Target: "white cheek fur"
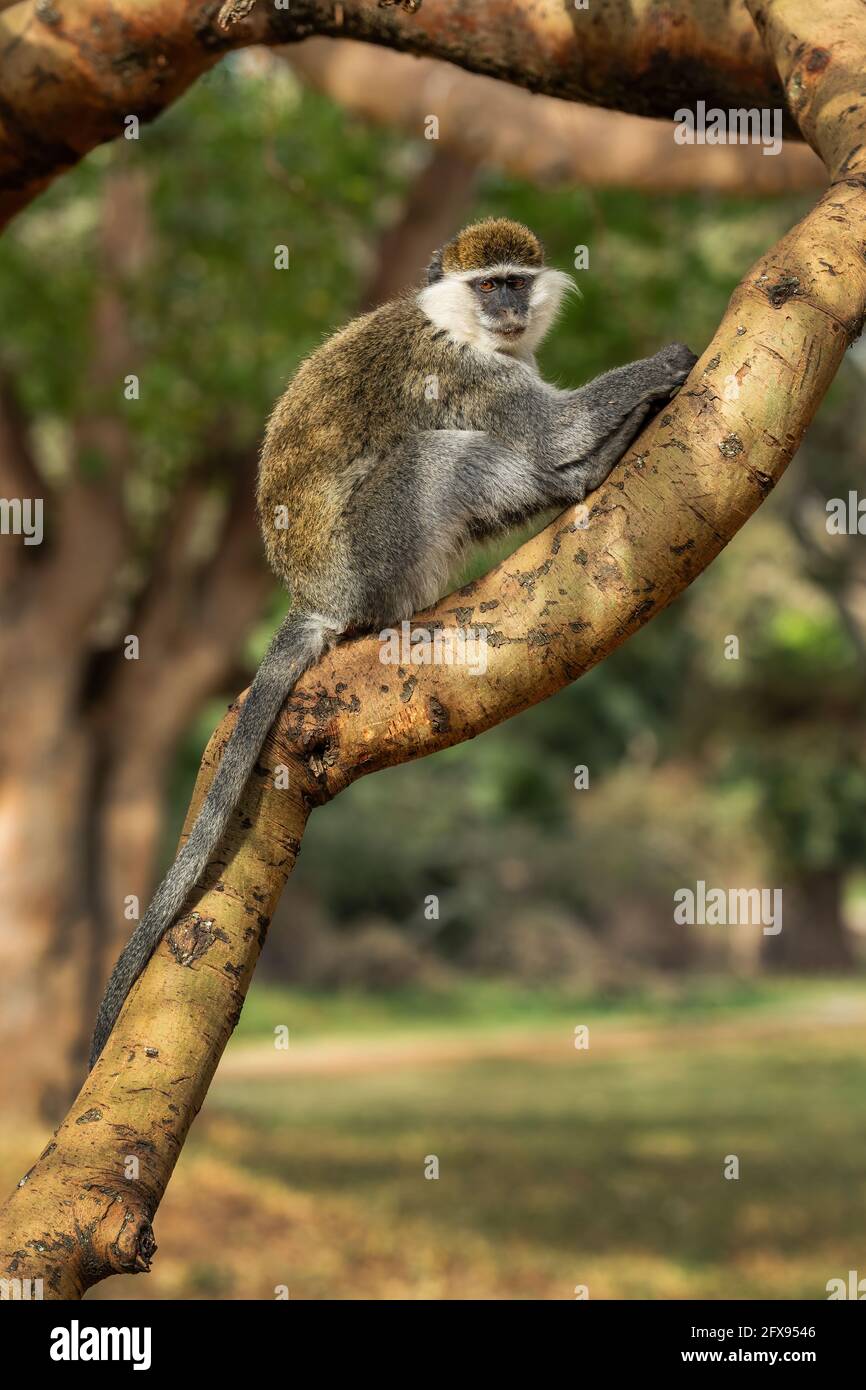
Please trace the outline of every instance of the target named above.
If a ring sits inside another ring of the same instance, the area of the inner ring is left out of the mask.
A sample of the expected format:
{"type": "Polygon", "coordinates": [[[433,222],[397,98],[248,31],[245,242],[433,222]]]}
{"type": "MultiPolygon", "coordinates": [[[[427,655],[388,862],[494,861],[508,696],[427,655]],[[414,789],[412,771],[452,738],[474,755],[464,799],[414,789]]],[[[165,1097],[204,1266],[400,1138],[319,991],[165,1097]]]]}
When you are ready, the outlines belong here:
{"type": "MultiPolygon", "coordinates": [[[[484,269],[445,277],[418,292],[418,303],[431,322],[438,328],[444,329],[455,342],[466,343],[480,351],[510,351],[498,337],[487,330],[480,321],[474,296],[466,280],[485,274],[484,269]]],[[[521,356],[533,354],[554,322],[566,293],[577,290],[570,276],[558,270],[546,269],[534,274],[530,300],[530,320],[528,329],[515,344],[514,353],[521,356]]]]}

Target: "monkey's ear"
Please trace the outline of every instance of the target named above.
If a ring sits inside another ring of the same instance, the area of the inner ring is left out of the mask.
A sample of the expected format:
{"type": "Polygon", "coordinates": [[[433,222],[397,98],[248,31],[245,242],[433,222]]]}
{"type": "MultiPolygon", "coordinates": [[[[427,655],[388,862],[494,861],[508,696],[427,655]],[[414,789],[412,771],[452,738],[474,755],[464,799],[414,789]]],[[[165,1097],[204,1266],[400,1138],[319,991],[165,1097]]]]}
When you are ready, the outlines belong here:
{"type": "Polygon", "coordinates": [[[443,253],[441,248],[435,251],[427,268],[427,284],[433,284],[443,278],[442,259],[443,253]]]}

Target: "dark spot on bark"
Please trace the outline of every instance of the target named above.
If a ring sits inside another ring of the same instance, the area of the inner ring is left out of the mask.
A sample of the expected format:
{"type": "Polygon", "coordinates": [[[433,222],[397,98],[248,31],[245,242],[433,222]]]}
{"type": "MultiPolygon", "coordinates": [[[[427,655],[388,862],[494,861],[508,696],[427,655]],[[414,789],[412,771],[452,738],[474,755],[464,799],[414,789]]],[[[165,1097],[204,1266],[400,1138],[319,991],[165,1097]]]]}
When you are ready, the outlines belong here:
{"type": "Polygon", "coordinates": [[[499,601],[495,600],[491,600],[480,604],[480,612],[487,612],[496,609],[499,605],[499,601]]]}
{"type": "Polygon", "coordinates": [[[536,582],[548,573],[553,561],[549,559],[535,569],[525,572],[517,571],[515,577],[519,586],[526,590],[531,599],[534,595],[536,582]]]}
{"type": "Polygon", "coordinates": [[[831,55],[828,50],[820,48],[816,48],[812,50],[806,65],[807,71],[813,73],[822,71],[826,68],[830,61],[831,55]]]}
{"type": "Polygon", "coordinates": [[[224,882],[220,881],[214,885],[213,892],[225,893],[225,886],[224,882]]]}
{"type": "MultiPolygon", "coordinates": [[[[858,143],[847,155],[840,169],[840,175],[845,176],[849,174],[852,165],[863,148],[862,143],[858,143]]],[[[857,184],[857,180],[845,180],[848,182],[857,184]]]]}
{"type": "Polygon", "coordinates": [[[653,611],[655,607],[655,602],[651,599],[647,599],[632,610],[629,621],[637,621],[645,615],[653,611]]]}
{"type": "Polygon", "coordinates": [[[674,417],[671,413],[666,413],[660,417],[660,424],[664,426],[669,425],[672,421],[674,417]]]}
{"type": "Polygon", "coordinates": [[[671,552],[677,555],[680,555],[695,547],[695,539],[689,539],[688,541],[678,546],[671,546],[670,548],[671,552]]]}
{"type": "Polygon", "coordinates": [[[228,943],[229,939],[225,932],[217,928],[213,918],[204,918],[196,911],[190,915],[181,919],[167,933],[167,941],[172,954],[179,965],[190,966],[196,961],[202,958],[217,940],[228,943]]]}
{"type": "Polygon", "coordinates": [[[237,991],[234,996],[234,1006],[227,1017],[230,1032],[234,1030],[240,1018],[243,1006],[243,996],[238,996],[237,991]]]}
{"type": "Polygon", "coordinates": [[[721,354],[716,354],[707,364],[704,370],[705,373],[713,370],[719,366],[721,359],[721,354]]]}
{"type": "Polygon", "coordinates": [[[230,962],[226,962],[224,965],[224,972],[230,975],[234,978],[240,978],[243,972],[243,967],[240,965],[234,965],[230,962]]]}
{"type": "Polygon", "coordinates": [[[153,1258],[158,1248],[154,1238],[152,1226],[149,1221],[143,1220],[139,1228],[132,1256],[131,1262],[122,1258],[121,1252],[117,1250],[118,1260],[122,1267],[134,1272],[149,1272],[153,1258]]]}
{"type": "Polygon", "coordinates": [[[476,592],[478,585],[478,581],[472,581],[458,591],[460,597],[471,597],[476,592]]]}
{"type": "Polygon", "coordinates": [[[91,1108],[82,1114],[76,1121],[76,1125],[86,1124],[98,1121],[102,1119],[102,1111],[96,1108],[91,1108]]]}
{"type": "Polygon", "coordinates": [[[325,774],[327,769],[335,764],[338,759],[338,747],[332,739],[326,738],[310,743],[306,751],[306,760],[313,775],[316,779],[321,779],[325,774]]]}
{"type": "Polygon", "coordinates": [[[732,459],[736,457],[744,451],[744,447],[737,434],[732,432],[727,435],[718,445],[719,451],[725,458],[732,459]]]}
{"type": "Polygon", "coordinates": [[[453,610],[457,623],[462,626],[467,625],[471,620],[474,610],[472,607],[459,607],[453,610]]]}
{"type": "Polygon", "coordinates": [[[571,631],[579,634],[591,628],[591,624],[585,620],[575,620],[568,623],[568,625],[571,631]]]}
{"type": "Polygon", "coordinates": [[[407,703],[411,700],[417,685],[417,677],[411,676],[403,684],[400,695],[401,702],[407,703]]]}
{"type": "Polygon", "coordinates": [[[766,496],[773,488],[775,484],[775,480],[770,476],[762,472],[755,470],[752,475],[757,485],[763,496],[766,496]]]}
{"type": "Polygon", "coordinates": [[[159,1056],[159,1052],[157,1048],[152,1047],[148,1047],[144,1049],[146,1057],[155,1058],[159,1056]]]}
{"type": "Polygon", "coordinates": [[[554,556],[559,554],[561,547],[563,537],[573,533],[577,528],[573,525],[569,525],[558,530],[555,534],[551,549],[554,556]]]}
{"type": "Polygon", "coordinates": [[[526,641],[528,647],[541,646],[549,644],[552,639],[552,635],[543,629],[532,629],[527,632],[526,641]]]}
{"type": "Polygon", "coordinates": [[[800,281],[798,277],[786,274],[781,276],[777,282],[766,289],[767,298],[774,308],[779,308],[798,294],[800,287],[800,281]]]}
{"type": "Polygon", "coordinates": [[[443,733],[450,731],[450,713],[435,696],[429,696],[428,701],[428,708],[432,727],[435,733],[443,733]]]}
{"type": "Polygon", "coordinates": [[[574,558],[574,563],[584,566],[588,563],[588,556],[585,550],[581,549],[576,554],[574,558]]]}

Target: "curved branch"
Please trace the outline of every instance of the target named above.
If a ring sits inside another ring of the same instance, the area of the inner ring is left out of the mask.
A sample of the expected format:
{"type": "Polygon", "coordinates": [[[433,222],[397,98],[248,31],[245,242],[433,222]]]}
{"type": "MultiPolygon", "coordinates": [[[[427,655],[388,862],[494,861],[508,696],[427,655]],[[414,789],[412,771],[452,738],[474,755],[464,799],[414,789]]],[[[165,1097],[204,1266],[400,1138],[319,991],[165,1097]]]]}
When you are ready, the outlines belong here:
{"type": "MultiPolygon", "coordinates": [[[[56,1136],[3,1209],[0,1263],[6,1275],[44,1279],[46,1297],[72,1298],[109,1273],[147,1268],[153,1249],[152,1218],[239,1012],[273,909],[296,857],[307,814],[365,774],[468,739],[550,694],[597,663],[691,583],[763,501],[781,475],[866,314],[866,179],[862,164],[866,118],[863,84],[866,56],[860,0],[829,0],[817,15],[814,0],[761,0],[768,38],[791,93],[808,93],[799,103],[806,134],[829,162],[836,181],[810,214],[751,269],[735,292],[717,333],[675,402],[648,428],[591,503],[586,526],[570,511],[482,580],[445,599],[423,618],[448,625],[487,625],[490,667],[483,678],[457,666],[386,667],[373,635],[340,646],[300,681],[274,730],[223,846],[224,862],[212,865],[195,907],[171,929],[126,1002],[112,1036],[56,1136]],[[287,790],[275,785],[273,770],[279,763],[290,770],[287,790]],[[825,46],[828,27],[839,37],[825,46]]],[[[186,828],[197,813],[234,719],[222,721],[205,754],[186,828]]]]}
{"type": "MultiPolygon", "coordinates": [[[[0,227],[93,147],[122,135],[128,115],[151,121],[228,51],[253,44],[291,43],[315,34],[353,38],[447,61],[539,92],[644,115],[671,117],[678,106],[701,98],[711,107],[781,107],[784,99],[776,73],[741,0],[670,0],[662,7],[649,0],[593,0],[589,10],[577,10],[559,0],[452,0],[384,6],[365,0],[294,0],[287,10],[259,4],[227,29],[218,22],[221,0],[137,0],[134,6],[95,0],[45,4],[24,0],[0,13],[0,227]]],[[[797,137],[797,125],[788,122],[787,133],[797,137]]]]}

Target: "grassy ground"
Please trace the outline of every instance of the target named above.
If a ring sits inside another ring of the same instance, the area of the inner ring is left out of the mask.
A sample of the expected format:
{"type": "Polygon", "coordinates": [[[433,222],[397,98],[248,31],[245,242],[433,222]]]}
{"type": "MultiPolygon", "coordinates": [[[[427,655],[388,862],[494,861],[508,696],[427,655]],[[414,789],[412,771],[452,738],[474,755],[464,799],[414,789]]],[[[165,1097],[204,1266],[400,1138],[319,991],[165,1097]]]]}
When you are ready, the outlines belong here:
{"type": "Polygon", "coordinates": [[[148,1292],[154,1296],[269,1297],[283,1283],[294,1298],[571,1298],[576,1284],[588,1284],[592,1298],[822,1298],[827,1279],[866,1265],[866,990],[783,985],[592,1005],[556,998],[521,1000],[518,991],[498,989],[364,1001],[259,996],[245,1017],[237,1057],[282,1018],[293,1028],[290,1055],[261,1044],[261,1073],[234,1074],[230,1058],[194,1130],[156,1226],[162,1250],[150,1280],[116,1280],[104,1293],[148,1292]],[[573,1025],[590,1022],[590,1050],[574,1050],[573,1025]],[[739,1180],[722,1177],[727,1154],[740,1158],[739,1180]],[[439,1180],[423,1178],[426,1155],[439,1158],[439,1180]],[[332,1035],[342,1040],[335,1054],[326,1049],[332,1035]]]}
{"type": "Polygon", "coordinates": [[[515,991],[423,1000],[415,996],[411,1029],[400,1000],[355,1006],[355,1034],[348,1033],[348,1002],[270,996],[253,1002],[196,1124],[155,1223],[160,1249],[151,1276],[111,1280],[98,1297],[271,1298],[279,1284],[299,1299],[571,1299],[577,1284],[587,1284],[592,1298],[824,1298],[826,1280],[866,1266],[866,986],[848,984],[719,991],[667,1001],[628,1000],[599,1007],[562,1000],[515,1017],[515,991]],[[290,1052],[276,1054],[268,1036],[277,1017],[293,1028],[290,1052]],[[590,1023],[590,1051],[574,1050],[573,1027],[590,1023]],[[424,1179],[425,1156],[439,1157],[439,1180],[424,1179]],[[739,1158],[739,1180],[722,1176],[727,1154],[739,1158]]]}

